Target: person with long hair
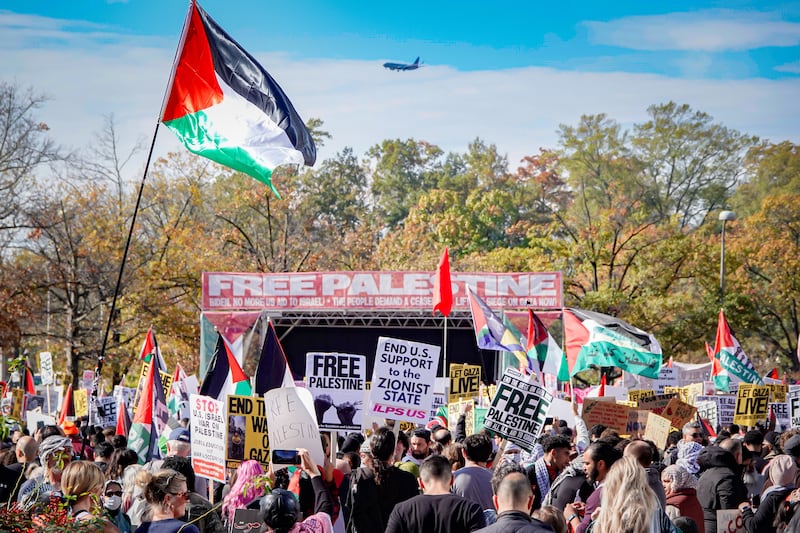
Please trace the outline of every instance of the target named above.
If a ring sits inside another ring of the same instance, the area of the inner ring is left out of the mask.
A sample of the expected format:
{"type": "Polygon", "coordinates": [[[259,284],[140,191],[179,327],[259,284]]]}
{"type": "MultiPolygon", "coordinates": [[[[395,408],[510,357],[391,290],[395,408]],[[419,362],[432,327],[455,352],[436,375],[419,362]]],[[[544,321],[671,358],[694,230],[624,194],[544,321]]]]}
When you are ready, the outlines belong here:
{"type": "Polygon", "coordinates": [[[657,497],[649,485],[646,472],[634,457],[630,456],[616,461],[605,478],[598,517],[592,529],[593,533],[677,533],[678,531],[661,508],[657,497]]]}
{"type": "Polygon", "coordinates": [[[100,467],[90,461],[75,461],[66,466],[61,477],[61,486],[64,497],[69,503],[74,518],[77,522],[90,524],[105,533],[120,533],[119,529],[110,521],[102,516],[102,508],[100,497],[103,491],[105,480],[105,476],[100,467]]]}
{"type": "Polygon", "coordinates": [[[189,493],[185,476],[173,470],[163,469],[155,473],[145,487],[145,497],[151,508],[150,520],[144,522],[137,528],[135,533],[199,533],[199,529],[193,525],[184,522],[178,519],[186,514],[186,506],[189,497],[189,493]]]}
{"type": "Polygon", "coordinates": [[[361,467],[352,473],[348,490],[346,491],[343,506],[345,511],[346,527],[347,532],[384,531],[395,505],[419,494],[417,480],[413,475],[400,469],[391,463],[395,450],[395,437],[390,427],[380,427],[370,438],[370,450],[372,458],[371,466],[361,467]]]}
{"type": "Polygon", "coordinates": [[[258,462],[253,460],[248,460],[241,463],[236,472],[236,479],[232,484],[229,491],[223,499],[222,510],[223,517],[228,524],[232,524],[234,519],[235,510],[246,508],[250,503],[264,495],[264,488],[263,483],[259,483],[258,478],[264,476],[264,470],[258,462]]]}

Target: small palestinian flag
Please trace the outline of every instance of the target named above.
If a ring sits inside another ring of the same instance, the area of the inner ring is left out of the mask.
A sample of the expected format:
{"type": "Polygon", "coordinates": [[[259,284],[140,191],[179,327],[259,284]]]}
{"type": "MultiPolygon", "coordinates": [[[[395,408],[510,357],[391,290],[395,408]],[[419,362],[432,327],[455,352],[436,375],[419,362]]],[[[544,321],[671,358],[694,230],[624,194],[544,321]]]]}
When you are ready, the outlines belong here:
{"type": "Polygon", "coordinates": [[[239,395],[250,396],[252,392],[249,378],[246,376],[227,342],[222,335],[218,333],[218,340],[213,358],[198,394],[213,398],[225,402],[228,395],[239,395]]]}
{"type": "Polygon", "coordinates": [[[271,180],[274,167],[288,163],[313,165],[316,159],[316,148],[309,132],[284,92],[262,66],[221,28],[196,2],[192,2],[184,26],[180,49],[173,70],[169,93],[160,119],[190,151],[248,175],[268,185],[280,197],[271,180]]]}
{"type": "Polygon", "coordinates": [[[733,334],[724,316],[724,311],[720,309],[715,345],[713,351],[713,358],[720,363],[714,365],[713,376],[715,387],[718,391],[729,392],[731,384],[742,382],[746,383],[763,384],[763,381],[756,371],[752,363],[744,352],[740,344],[733,334]]]}

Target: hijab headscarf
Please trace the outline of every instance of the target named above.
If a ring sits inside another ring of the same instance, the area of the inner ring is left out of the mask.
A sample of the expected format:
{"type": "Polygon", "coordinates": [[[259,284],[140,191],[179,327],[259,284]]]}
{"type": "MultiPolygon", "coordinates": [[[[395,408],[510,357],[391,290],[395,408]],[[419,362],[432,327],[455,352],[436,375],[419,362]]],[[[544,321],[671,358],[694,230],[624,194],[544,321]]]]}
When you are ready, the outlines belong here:
{"type": "Polygon", "coordinates": [[[662,478],[665,476],[671,480],[671,491],[676,492],[682,489],[692,488],[696,488],[697,484],[697,479],[684,467],[679,464],[667,466],[662,473],[662,478]]]}

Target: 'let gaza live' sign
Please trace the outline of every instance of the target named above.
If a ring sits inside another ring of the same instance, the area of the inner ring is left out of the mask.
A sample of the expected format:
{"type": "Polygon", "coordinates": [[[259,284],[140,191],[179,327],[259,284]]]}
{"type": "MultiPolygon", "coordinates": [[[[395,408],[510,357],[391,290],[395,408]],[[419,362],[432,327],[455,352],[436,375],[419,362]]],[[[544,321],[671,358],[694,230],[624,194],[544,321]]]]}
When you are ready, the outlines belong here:
{"type": "MultiPolygon", "coordinates": [[[[204,272],[202,280],[203,310],[283,309],[289,307],[295,310],[360,309],[431,309],[435,273],[420,271],[398,271],[376,272],[273,273],[230,273],[204,272]]],[[[469,305],[466,290],[467,284],[492,307],[516,307],[559,308],[563,305],[562,277],[560,272],[528,272],[524,273],[451,273],[455,309],[468,309],[469,305]]]]}

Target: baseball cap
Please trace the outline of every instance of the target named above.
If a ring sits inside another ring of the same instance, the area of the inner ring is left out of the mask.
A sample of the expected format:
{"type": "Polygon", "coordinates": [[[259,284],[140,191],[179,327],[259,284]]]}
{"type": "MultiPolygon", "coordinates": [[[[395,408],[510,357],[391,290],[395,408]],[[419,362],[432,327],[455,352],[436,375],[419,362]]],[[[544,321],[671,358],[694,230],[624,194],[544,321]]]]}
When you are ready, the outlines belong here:
{"type": "Polygon", "coordinates": [[[190,432],[188,429],[180,427],[181,428],[176,428],[172,430],[169,436],[168,440],[172,440],[185,442],[190,443],[191,441],[190,436],[190,432]]]}
{"type": "Polygon", "coordinates": [[[784,450],[786,454],[791,455],[795,457],[800,457],[800,434],[796,434],[787,440],[784,445],[784,450]]]}

